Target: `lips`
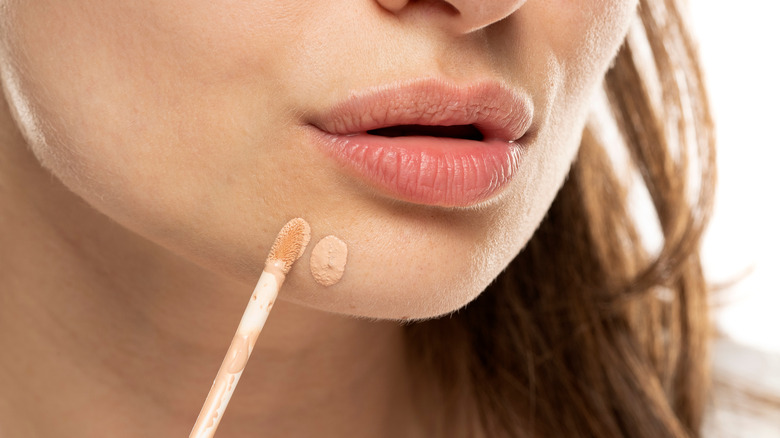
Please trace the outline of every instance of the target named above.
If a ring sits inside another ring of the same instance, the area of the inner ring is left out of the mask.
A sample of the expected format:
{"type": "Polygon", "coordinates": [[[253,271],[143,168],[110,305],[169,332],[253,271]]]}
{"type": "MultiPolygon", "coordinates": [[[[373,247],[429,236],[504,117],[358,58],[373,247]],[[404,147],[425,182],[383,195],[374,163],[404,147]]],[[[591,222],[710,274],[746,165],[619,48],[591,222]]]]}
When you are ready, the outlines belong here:
{"type": "Polygon", "coordinates": [[[346,171],[386,196],[417,204],[451,207],[465,207],[481,203],[497,195],[507,186],[518,171],[527,145],[522,139],[531,125],[532,109],[530,98],[499,83],[490,81],[473,83],[463,86],[436,79],[423,79],[371,89],[351,95],[325,112],[314,116],[309,120],[313,142],[346,171]]]}

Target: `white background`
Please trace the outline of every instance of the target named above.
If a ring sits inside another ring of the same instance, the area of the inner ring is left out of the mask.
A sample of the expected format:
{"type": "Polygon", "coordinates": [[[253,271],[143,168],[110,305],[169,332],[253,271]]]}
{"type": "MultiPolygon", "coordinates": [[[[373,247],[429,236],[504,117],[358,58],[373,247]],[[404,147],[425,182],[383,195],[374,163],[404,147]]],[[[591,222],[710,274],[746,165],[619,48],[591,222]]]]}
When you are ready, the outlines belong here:
{"type": "Polygon", "coordinates": [[[723,284],[737,282],[715,296],[717,325],[726,338],[714,343],[712,354],[714,375],[733,385],[738,391],[728,391],[716,383],[705,425],[704,436],[710,438],[780,438],[780,412],[771,404],[753,401],[744,394],[752,394],[772,400],[780,400],[780,207],[780,51],[780,4],[775,0],[690,0],[694,30],[698,38],[717,123],[719,180],[714,217],[704,242],[703,253],[705,271],[711,281],[723,284]]]}
{"type": "Polygon", "coordinates": [[[780,192],[780,37],[780,7],[776,1],[762,0],[690,0],[693,24],[700,41],[700,47],[715,112],[719,145],[718,153],[719,179],[714,217],[704,243],[704,266],[709,279],[717,283],[728,283],[745,277],[715,297],[723,305],[717,316],[718,327],[735,341],[768,351],[780,352],[780,192]]]}

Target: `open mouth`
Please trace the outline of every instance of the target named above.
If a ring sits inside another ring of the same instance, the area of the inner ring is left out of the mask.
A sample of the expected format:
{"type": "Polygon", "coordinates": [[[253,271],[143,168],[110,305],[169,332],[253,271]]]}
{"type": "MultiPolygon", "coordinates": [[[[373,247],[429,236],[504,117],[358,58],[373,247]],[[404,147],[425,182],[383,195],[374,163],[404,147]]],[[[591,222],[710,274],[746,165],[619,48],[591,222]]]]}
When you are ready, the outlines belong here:
{"type": "Polygon", "coordinates": [[[467,125],[439,126],[441,125],[423,125],[412,124],[408,125],[399,125],[369,130],[365,132],[371,135],[387,137],[426,136],[462,139],[478,141],[483,141],[485,137],[480,130],[476,128],[473,124],[467,125]]]}
{"type": "Polygon", "coordinates": [[[499,82],[488,80],[457,85],[439,78],[422,78],[416,80],[389,84],[351,93],[323,113],[314,113],[306,120],[315,143],[338,164],[337,169],[345,175],[355,177],[377,194],[416,204],[446,207],[467,207],[492,199],[507,187],[521,168],[528,142],[518,142],[530,128],[533,118],[533,105],[528,95],[499,82]]]}

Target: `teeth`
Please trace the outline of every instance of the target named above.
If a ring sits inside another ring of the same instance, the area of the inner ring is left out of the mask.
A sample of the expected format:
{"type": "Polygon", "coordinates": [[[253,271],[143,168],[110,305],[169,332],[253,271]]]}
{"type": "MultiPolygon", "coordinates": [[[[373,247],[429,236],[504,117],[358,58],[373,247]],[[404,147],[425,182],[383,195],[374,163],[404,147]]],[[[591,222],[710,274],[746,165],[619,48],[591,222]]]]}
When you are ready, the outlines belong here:
{"type": "Polygon", "coordinates": [[[447,137],[480,141],[485,138],[480,131],[472,125],[439,126],[417,125],[396,125],[367,131],[367,134],[390,137],[413,136],[424,136],[447,137]]]}

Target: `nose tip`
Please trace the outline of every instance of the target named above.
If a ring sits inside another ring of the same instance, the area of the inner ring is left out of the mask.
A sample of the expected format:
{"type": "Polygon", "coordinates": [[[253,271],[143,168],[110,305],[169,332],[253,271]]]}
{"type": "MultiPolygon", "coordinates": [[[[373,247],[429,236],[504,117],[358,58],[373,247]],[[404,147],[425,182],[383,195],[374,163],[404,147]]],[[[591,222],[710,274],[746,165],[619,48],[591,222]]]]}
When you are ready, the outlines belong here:
{"type": "Polygon", "coordinates": [[[396,0],[376,0],[383,8],[393,13],[400,14],[405,10],[420,6],[425,3],[443,3],[449,11],[454,13],[441,14],[442,22],[448,29],[456,33],[469,33],[486,27],[507,17],[520,8],[527,0],[396,0]]]}

